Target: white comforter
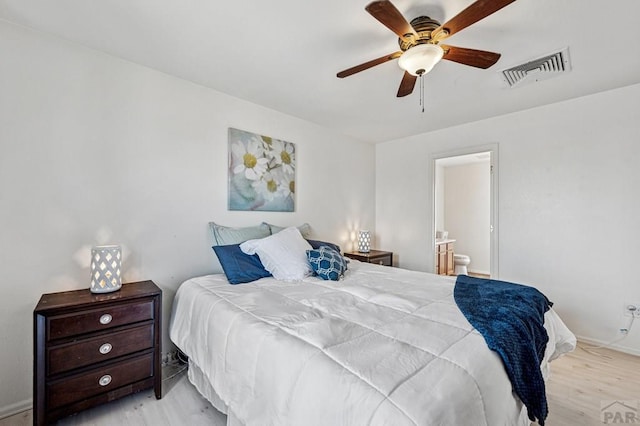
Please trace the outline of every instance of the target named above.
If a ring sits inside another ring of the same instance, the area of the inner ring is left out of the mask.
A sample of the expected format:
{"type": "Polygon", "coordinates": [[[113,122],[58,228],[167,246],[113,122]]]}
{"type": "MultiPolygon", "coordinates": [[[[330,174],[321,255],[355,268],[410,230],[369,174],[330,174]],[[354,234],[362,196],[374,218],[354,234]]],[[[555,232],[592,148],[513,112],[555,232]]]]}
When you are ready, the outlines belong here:
{"type": "MultiPolygon", "coordinates": [[[[281,282],[269,277],[250,284],[229,285],[222,274],[190,279],[181,285],[175,298],[170,327],[171,340],[190,357],[190,363],[202,373],[236,421],[250,425],[529,425],[525,408],[513,393],[499,356],[488,349],[481,335],[468,322],[453,301],[454,278],[351,261],[345,280],[338,282],[325,281],[312,277],[296,282],[281,282]]],[[[542,368],[546,371],[548,361],[574,348],[575,338],[551,309],[545,316],[549,340],[542,368]]]]}

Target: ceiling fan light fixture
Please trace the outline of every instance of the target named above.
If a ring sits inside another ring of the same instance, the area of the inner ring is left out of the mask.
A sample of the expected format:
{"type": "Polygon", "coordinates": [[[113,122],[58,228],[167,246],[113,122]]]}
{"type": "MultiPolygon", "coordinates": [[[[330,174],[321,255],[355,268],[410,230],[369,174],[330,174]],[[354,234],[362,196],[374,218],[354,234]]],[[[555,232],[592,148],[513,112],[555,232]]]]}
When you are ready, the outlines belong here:
{"type": "Polygon", "coordinates": [[[444,52],[440,46],[433,44],[419,44],[407,50],[400,56],[398,64],[402,69],[415,76],[423,75],[427,73],[442,59],[444,52]]]}

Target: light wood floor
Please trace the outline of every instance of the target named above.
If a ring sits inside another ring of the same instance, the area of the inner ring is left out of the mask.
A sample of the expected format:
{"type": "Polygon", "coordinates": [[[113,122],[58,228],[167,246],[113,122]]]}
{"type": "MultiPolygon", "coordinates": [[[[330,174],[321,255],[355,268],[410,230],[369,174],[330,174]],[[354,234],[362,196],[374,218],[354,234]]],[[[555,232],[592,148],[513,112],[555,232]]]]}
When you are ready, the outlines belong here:
{"type": "Polygon", "coordinates": [[[551,363],[552,376],[547,384],[547,397],[549,405],[549,415],[548,420],[545,424],[550,426],[571,425],[602,425],[601,417],[601,404],[606,401],[621,400],[625,401],[634,400],[640,401],[640,357],[605,349],[594,349],[586,351],[589,345],[579,342],[577,350],[551,363]]]}
{"type": "MultiPolygon", "coordinates": [[[[79,413],[65,418],[57,422],[58,426],[179,426],[226,426],[226,416],[219,412],[206,400],[202,397],[188,380],[186,370],[176,374],[183,367],[177,366],[163,367],[163,396],[161,400],[156,400],[153,390],[144,391],[79,413]]],[[[28,411],[0,420],[0,426],[31,426],[33,422],[32,411],[28,411]]]]}
{"type": "MultiPolygon", "coordinates": [[[[621,353],[606,349],[595,349],[588,352],[581,348],[588,346],[581,343],[577,349],[552,363],[552,375],[547,385],[547,392],[550,414],[545,424],[549,426],[581,426],[602,425],[600,418],[601,402],[613,400],[640,400],[640,357],[621,353]]],[[[155,426],[203,425],[222,426],[226,424],[226,418],[201,397],[183,372],[163,382],[163,399],[156,401],[152,391],[143,392],[63,419],[57,425],[134,426],[144,425],[155,426]]],[[[0,426],[26,426],[32,424],[31,410],[0,420],[0,426]]],[[[176,371],[164,370],[165,376],[171,377],[176,371]]]]}
{"type": "Polygon", "coordinates": [[[471,271],[468,271],[468,275],[472,277],[480,278],[484,278],[489,279],[490,277],[490,275],[471,271]]]}

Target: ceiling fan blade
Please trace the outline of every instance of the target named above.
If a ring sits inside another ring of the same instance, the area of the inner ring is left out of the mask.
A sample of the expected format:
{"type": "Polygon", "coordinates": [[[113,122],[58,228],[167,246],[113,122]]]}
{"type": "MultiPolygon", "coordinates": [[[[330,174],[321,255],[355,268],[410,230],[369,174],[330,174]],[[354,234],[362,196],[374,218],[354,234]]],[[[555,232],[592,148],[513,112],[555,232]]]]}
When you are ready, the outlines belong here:
{"type": "Polygon", "coordinates": [[[443,59],[444,59],[471,66],[484,69],[489,68],[497,62],[501,55],[501,54],[492,52],[446,45],[438,45],[444,49],[443,59]]]}
{"type": "Polygon", "coordinates": [[[402,55],[402,51],[398,51],[393,53],[361,64],[347,69],[337,73],[337,77],[342,78],[346,77],[365,70],[375,66],[389,61],[397,58],[402,55]]]}
{"type": "Polygon", "coordinates": [[[408,95],[412,93],[413,89],[414,89],[417,78],[416,76],[412,75],[405,71],[404,75],[401,82],[398,90],[397,97],[403,97],[408,95]]]}
{"type": "Polygon", "coordinates": [[[406,34],[412,34],[417,37],[417,34],[410,24],[390,1],[386,0],[381,0],[370,3],[364,9],[376,19],[404,40],[406,34]]]}
{"type": "Polygon", "coordinates": [[[514,2],[516,0],[477,0],[450,20],[446,22],[432,32],[432,39],[441,40],[452,35],[481,20],[514,2]]]}

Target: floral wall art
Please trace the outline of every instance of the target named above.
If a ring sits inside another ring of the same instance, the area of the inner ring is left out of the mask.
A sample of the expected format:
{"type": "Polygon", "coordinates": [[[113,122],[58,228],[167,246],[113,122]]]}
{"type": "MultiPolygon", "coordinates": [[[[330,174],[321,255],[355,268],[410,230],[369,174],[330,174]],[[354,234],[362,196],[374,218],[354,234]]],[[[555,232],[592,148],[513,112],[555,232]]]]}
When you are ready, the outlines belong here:
{"type": "Polygon", "coordinates": [[[295,144],[237,129],[229,128],[229,210],[274,211],[293,212],[295,205],[295,171],[296,167],[295,144]]]}

